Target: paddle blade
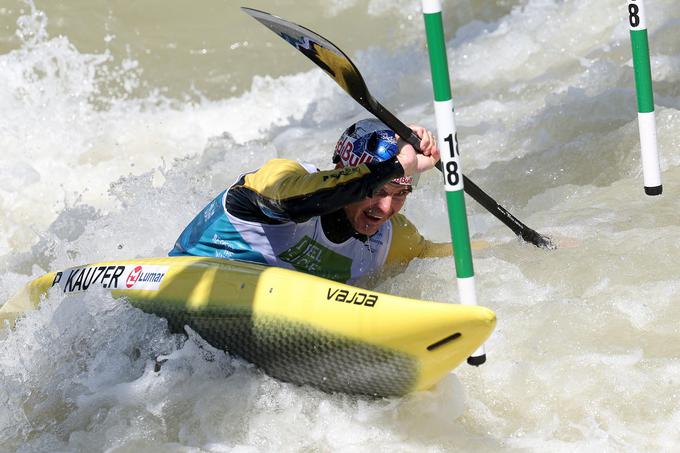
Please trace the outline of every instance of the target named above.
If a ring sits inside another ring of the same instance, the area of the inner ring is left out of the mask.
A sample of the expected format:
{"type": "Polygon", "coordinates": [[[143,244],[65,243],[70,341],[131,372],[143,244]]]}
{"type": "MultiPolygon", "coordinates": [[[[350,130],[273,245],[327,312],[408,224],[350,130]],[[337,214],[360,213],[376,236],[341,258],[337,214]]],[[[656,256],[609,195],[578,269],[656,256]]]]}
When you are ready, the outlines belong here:
{"type": "Polygon", "coordinates": [[[365,83],[358,69],[342,51],[329,41],[312,31],[306,28],[265,12],[245,7],[240,7],[243,11],[251,16],[292,45],[327,73],[345,91],[364,107],[368,107],[371,97],[365,83]]]}

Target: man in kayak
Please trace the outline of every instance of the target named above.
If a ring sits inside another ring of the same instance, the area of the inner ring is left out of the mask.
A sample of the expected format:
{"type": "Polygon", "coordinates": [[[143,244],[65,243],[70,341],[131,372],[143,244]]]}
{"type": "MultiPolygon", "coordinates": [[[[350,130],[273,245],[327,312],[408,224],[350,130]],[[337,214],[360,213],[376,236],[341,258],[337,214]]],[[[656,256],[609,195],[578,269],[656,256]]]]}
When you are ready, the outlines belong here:
{"type": "Polygon", "coordinates": [[[321,171],[313,166],[286,159],[272,159],[256,171],[242,175],[236,183],[221,193],[199,213],[181,234],[169,255],[195,255],[259,263],[292,269],[346,283],[353,283],[360,277],[372,274],[386,266],[405,265],[414,258],[451,255],[451,244],[436,244],[424,239],[403,215],[399,214],[418,174],[433,168],[439,157],[439,150],[431,132],[418,126],[412,128],[420,138],[421,154],[377,119],[364,119],[352,125],[343,133],[336,146],[333,158],[336,169],[321,171]]]}

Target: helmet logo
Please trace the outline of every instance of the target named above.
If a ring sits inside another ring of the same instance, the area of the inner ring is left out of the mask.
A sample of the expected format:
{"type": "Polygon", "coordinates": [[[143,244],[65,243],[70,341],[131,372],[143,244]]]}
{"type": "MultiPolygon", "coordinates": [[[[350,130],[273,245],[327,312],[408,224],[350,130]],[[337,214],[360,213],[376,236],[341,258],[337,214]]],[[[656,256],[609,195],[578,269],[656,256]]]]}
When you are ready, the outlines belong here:
{"type": "MultiPolygon", "coordinates": [[[[377,119],[363,119],[353,124],[347,128],[337,143],[333,156],[333,163],[340,164],[344,167],[355,167],[365,163],[380,162],[393,158],[399,153],[398,145],[395,133],[383,123],[377,119]]],[[[392,182],[403,185],[413,185],[416,178],[409,176],[394,179],[392,182]]]]}
{"type": "Polygon", "coordinates": [[[361,156],[357,156],[354,152],[354,144],[350,137],[346,137],[341,140],[338,143],[335,151],[343,165],[347,167],[354,167],[362,164],[371,162],[373,160],[373,156],[368,152],[364,151],[361,156]]]}

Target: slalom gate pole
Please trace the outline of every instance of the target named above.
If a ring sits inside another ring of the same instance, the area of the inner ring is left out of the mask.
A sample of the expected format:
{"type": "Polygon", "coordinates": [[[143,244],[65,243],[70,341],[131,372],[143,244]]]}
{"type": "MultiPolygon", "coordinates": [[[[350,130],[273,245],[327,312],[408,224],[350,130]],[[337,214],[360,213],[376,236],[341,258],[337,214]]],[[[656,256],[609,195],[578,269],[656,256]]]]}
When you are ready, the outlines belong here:
{"type": "Polygon", "coordinates": [[[648,38],[644,0],[628,0],[627,5],[637,98],[639,131],[641,147],[641,156],[643,171],[644,189],[646,194],[651,196],[662,194],[662,188],[658,152],[651,73],[648,38]]]}
{"type": "MultiPolygon", "coordinates": [[[[441,0],[422,0],[434,95],[434,107],[436,119],[438,142],[441,153],[450,228],[454,253],[454,259],[460,299],[463,304],[477,305],[474,273],[464,195],[463,175],[455,125],[442,19],[441,0]]],[[[479,366],[487,360],[483,345],[467,360],[470,365],[479,366]]]]}

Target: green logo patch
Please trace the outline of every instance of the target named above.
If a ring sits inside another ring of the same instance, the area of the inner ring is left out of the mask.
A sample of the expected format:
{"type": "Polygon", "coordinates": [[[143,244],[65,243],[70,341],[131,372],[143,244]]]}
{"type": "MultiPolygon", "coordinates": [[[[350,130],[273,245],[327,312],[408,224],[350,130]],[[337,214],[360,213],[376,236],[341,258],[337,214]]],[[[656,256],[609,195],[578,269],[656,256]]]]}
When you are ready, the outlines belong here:
{"type": "Polygon", "coordinates": [[[321,277],[344,283],[350,280],[352,260],[349,258],[339,254],[313,240],[308,236],[304,236],[299,242],[287,250],[278,255],[280,259],[291,264],[296,270],[321,277]]]}

